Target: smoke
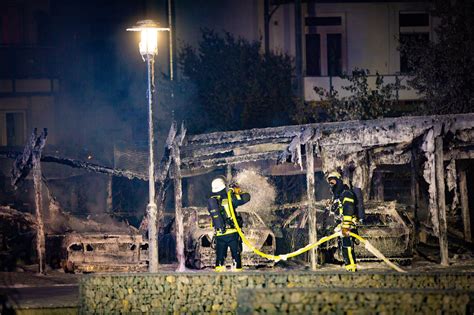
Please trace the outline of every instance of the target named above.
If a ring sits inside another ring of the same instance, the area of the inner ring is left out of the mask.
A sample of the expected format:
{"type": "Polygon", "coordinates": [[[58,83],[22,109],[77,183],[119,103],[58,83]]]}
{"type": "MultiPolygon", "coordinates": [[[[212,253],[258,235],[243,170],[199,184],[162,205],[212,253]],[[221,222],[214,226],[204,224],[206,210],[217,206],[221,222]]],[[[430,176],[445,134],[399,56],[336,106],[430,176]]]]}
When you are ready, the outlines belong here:
{"type": "Polygon", "coordinates": [[[70,232],[83,233],[115,233],[136,234],[137,230],[123,222],[119,222],[107,215],[98,215],[84,219],[78,218],[67,213],[61,211],[57,203],[52,202],[49,209],[51,213],[55,211],[55,216],[50,216],[49,220],[46,222],[48,231],[53,234],[62,234],[70,232]]]}
{"type": "Polygon", "coordinates": [[[136,229],[123,222],[119,222],[105,214],[94,215],[93,217],[89,216],[85,219],[78,218],[63,211],[60,204],[52,194],[51,191],[47,185],[45,185],[46,191],[48,195],[49,203],[46,213],[48,214],[45,221],[46,228],[49,234],[62,234],[70,232],[85,233],[136,233],[136,229]]]}
{"type": "Polygon", "coordinates": [[[239,172],[235,177],[235,179],[244,192],[248,192],[251,196],[250,202],[240,207],[239,209],[256,212],[261,216],[264,221],[270,222],[273,216],[273,211],[276,198],[276,190],[266,177],[258,173],[258,171],[254,169],[246,169],[239,172]]]}

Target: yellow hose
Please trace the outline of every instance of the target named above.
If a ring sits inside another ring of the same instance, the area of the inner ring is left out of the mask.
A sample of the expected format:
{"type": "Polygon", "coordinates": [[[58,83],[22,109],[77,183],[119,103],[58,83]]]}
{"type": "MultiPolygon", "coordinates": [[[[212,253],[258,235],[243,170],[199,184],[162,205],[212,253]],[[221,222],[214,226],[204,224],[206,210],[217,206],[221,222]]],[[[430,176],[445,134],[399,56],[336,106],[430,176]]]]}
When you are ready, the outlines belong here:
{"type": "Polygon", "coordinates": [[[399,272],[406,273],[406,271],[400,268],[400,267],[393,263],[389,260],[378,250],[368,241],[360,236],[354,233],[350,232],[349,234],[363,243],[366,249],[376,256],[378,258],[385,262],[388,266],[395,270],[399,272]]]}
{"type": "Polygon", "coordinates": [[[250,248],[251,248],[253,252],[262,257],[266,258],[270,260],[278,261],[283,260],[297,256],[314,248],[334,238],[338,237],[341,233],[335,233],[329,236],[324,237],[315,243],[308,245],[293,252],[287,254],[279,255],[273,255],[262,252],[253,246],[247,239],[241,230],[236,218],[234,209],[232,203],[232,198],[230,189],[228,192],[229,207],[232,219],[234,223],[236,229],[243,242],[250,248]]]}
{"type": "MultiPolygon", "coordinates": [[[[234,223],[236,229],[243,242],[255,253],[260,256],[270,260],[274,260],[276,262],[297,256],[317,247],[326,242],[337,237],[342,236],[341,232],[336,232],[331,235],[323,237],[318,241],[314,243],[306,245],[306,246],[288,254],[276,255],[267,254],[259,250],[249,242],[241,230],[240,226],[238,224],[232,202],[231,189],[227,193],[229,207],[232,219],[234,223]]],[[[373,253],[377,257],[382,260],[390,267],[399,272],[407,272],[391,262],[365,239],[358,235],[354,233],[350,232],[350,236],[354,237],[364,243],[366,249],[373,253]]]]}

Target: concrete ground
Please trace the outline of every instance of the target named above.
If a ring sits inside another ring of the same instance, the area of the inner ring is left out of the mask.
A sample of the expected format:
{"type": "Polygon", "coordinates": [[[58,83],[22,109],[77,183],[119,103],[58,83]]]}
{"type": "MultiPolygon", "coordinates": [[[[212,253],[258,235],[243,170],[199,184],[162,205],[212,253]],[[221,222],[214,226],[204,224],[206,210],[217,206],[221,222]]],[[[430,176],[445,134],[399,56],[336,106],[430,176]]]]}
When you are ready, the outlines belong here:
{"type": "MultiPolygon", "coordinates": [[[[79,289],[78,285],[81,275],[65,273],[61,270],[48,270],[46,275],[40,275],[36,273],[37,266],[28,266],[20,271],[12,272],[0,272],[0,314],[19,313],[18,310],[30,310],[28,314],[39,314],[33,310],[43,309],[50,310],[45,313],[51,313],[53,309],[64,310],[76,310],[79,302],[79,289]]],[[[434,262],[416,256],[411,266],[402,266],[406,271],[418,273],[431,272],[474,272],[474,259],[453,259],[448,267],[444,267],[434,262]]],[[[279,262],[274,268],[252,269],[258,272],[294,270],[309,270],[308,266],[303,263],[299,263],[295,261],[279,262]]],[[[387,266],[380,262],[362,262],[358,264],[360,273],[376,271],[390,270],[387,266]]],[[[319,265],[317,272],[327,273],[344,270],[342,266],[331,264],[319,265]]],[[[177,264],[165,264],[160,266],[161,271],[175,271],[177,264]]],[[[209,271],[213,269],[195,270],[190,269],[186,271],[200,272],[209,271]]]]}
{"type": "Polygon", "coordinates": [[[77,310],[79,299],[79,294],[78,281],[82,275],[68,274],[58,270],[48,270],[47,275],[43,275],[36,273],[37,265],[32,266],[27,266],[20,271],[12,272],[0,272],[0,314],[71,314],[70,310],[77,310]]]}

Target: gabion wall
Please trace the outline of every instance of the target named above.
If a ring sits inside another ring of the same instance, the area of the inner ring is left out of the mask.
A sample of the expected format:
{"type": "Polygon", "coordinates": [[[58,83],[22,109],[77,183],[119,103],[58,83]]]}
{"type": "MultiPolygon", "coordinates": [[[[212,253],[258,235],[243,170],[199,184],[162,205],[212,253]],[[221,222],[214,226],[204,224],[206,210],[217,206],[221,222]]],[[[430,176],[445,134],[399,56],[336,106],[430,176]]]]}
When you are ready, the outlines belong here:
{"type": "Polygon", "coordinates": [[[266,314],[368,314],[424,314],[428,315],[437,314],[470,314],[470,295],[464,291],[405,289],[401,290],[393,289],[356,289],[338,288],[326,289],[303,288],[291,289],[284,288],[280,289],[243,289],[239,291],[237,314],[241,315],[266,314]]]}
{"type": "Polygon", "coordinates": [[[455,274],[437,273],[427,274],[371,273],[331,273],[309,272],[254,272],[232,273],[185,273],[164,272],[153,274],[124,274],[90,275],[82,277],[80,285],[80,299],[81,307],[80,312],[84,314],[97,313],[142,312],[170,313],[177,312],[181,313],[198,312],[228,312],[235,313],[238,305],[237,300],[238,293],[242,288],[251,289],[294,288],[394,288],[417,289],[441,289],[474,291],[474,273],[459,273],[455,274]]]}

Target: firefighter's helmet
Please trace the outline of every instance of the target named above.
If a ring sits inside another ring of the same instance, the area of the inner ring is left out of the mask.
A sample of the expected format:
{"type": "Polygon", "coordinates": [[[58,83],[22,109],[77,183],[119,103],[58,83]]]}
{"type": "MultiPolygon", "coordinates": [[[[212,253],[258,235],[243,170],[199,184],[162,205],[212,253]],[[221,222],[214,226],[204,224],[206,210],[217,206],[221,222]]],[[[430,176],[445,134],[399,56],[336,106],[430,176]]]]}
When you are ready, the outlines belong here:
{"type": "Polygon", "coordinates": [[[341,174],[337,171],[333,171],[331,172],[327,175],[327,179],[328,181],[333,178],[336,179],[340,179],[342,178],[341,174]]]}
{"type": "Polygon", "coordinates": [[[218,177],[214,179],[211,184],[212,188],[212,192],[215,193],[220,191],[226,188],[226,183],[223,177],[218,177]]]}

